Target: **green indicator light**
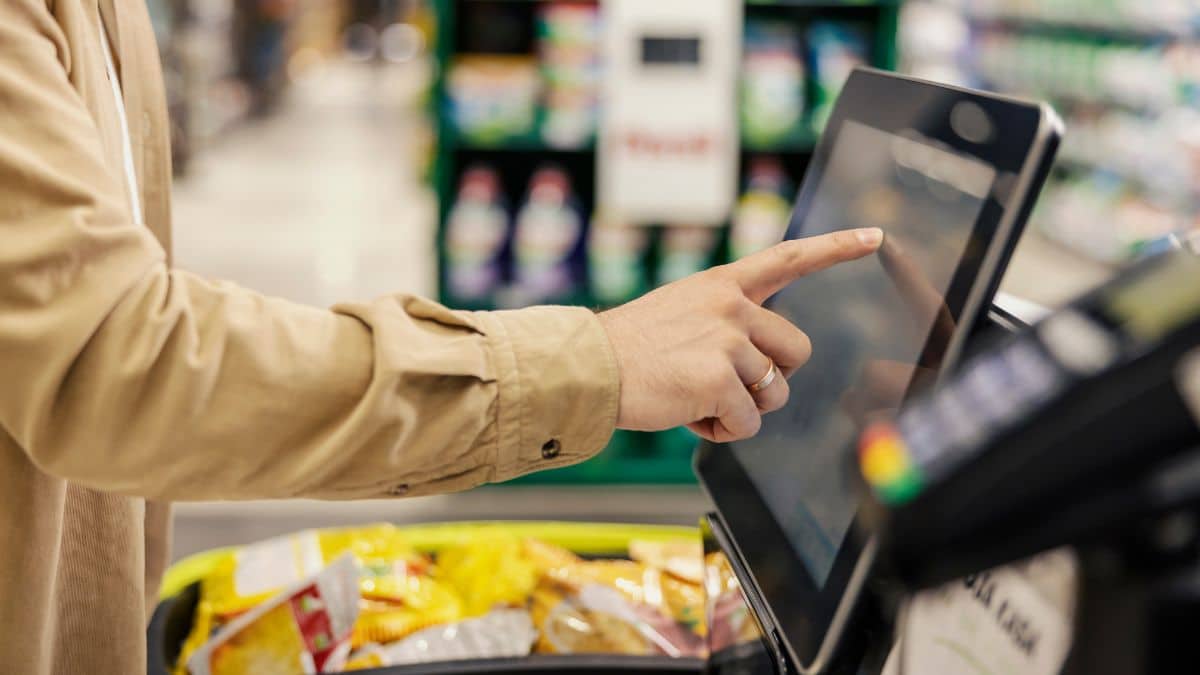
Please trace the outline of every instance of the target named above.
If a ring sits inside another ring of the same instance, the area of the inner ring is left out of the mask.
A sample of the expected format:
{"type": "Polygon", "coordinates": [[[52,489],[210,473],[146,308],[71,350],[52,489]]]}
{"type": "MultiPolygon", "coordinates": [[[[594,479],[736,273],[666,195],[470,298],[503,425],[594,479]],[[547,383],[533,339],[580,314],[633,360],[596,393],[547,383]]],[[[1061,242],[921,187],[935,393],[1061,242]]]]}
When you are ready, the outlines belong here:
{"type": "Polygon", "coordinates": [[[924,487],[924,483],[919,472],[914,469],[907,471],[901,476],[888,484],[879,486],[876,492],[881,500],[890,506],[899,506],[909,502],[920,494],[924,487]]]}

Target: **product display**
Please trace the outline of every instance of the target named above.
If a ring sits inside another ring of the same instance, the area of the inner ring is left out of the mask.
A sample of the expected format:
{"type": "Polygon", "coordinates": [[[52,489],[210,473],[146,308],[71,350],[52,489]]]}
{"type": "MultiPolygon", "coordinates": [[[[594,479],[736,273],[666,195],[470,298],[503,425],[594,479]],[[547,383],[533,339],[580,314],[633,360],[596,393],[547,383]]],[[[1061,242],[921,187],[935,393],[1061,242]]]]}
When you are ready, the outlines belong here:
{"type": "Polygon", "coordinates": [[[456,659],[517,657],[532,653],[599,653],[693,657],[704,655],[706,627],[700,543],[685,539],[629,542],[627,559],[584,559],[563,547],[511,533],[502,526],[483,527],[432,550],[416,551],[403,531],[387,524],[336,530],[306,531],[244,547],[219,561],[200,581],[200,597],[176,673],[180,675],[238,675],[251,672],[320,673],[456,659]]]}
{"type": "Polygon", "coordinates": [[[466,139],[483,144],[496,144],[508,138],[524,136],[532,132],[535,126],[537,105],[541,84],[536,61],[528,57],[495,55],[481,56],[461,56],[450,68],[447,78],[449,114],[458,132],[466,139]]]}
{"type": "Polygon", "coordinates": [[[599,48],[601,28],[600,11],[594,4],[546,3],[539,6],[537,22],[538,48],[544,85],[544,117],[541,128],[542,137],[549,146],[559,148],[576,148],[587,144],[595,134],[600,109],[599,92],[601,66],[599,48]]]}
{"type": "Polygon", "coordinates": [[[905,45],[914,45],[905,67],[917,74],[946,77],[970,85],[1045,98],[1064,114],[1067,129],[1059,167],[1048,185],[1034,220],[1043,233],[1092,259],[1115,264],[1128,261],[1164,239],[1197,229],[1200,218],[1200,134],[1200,37],[1195,29],[1200,10],[1193,2],[1162,2],[1059,0],[1044,3],[1019,0],[942,0],[913,3],[906,9],[902,26],[905,45]]]}
{"type": "Polygon", "coordinates": [[[847,78],[855,66],[870,64],[869,39],[864,29],[856,24],[829,22],[818,22],[808,30],[807,40],[815,83],[814,125],[819,129],[823,128],[835,102],[847,78]]]}
{"type": "Polygon", "coordinates": [[[647,228],[612,221],[599,214],[592,220],[587,247],[590,287],[593,298],[602,305],[614,306],[634,299],[648,290],[649,276],[647,258],[650,238],[647,228]]]}
{"type": "Polygon", "coordinates": [[[573,193],[570,177],[561,168],[549,166],[540,169],[532,175],[526,200],[517,211],[513,241],[513,286],[507,303],[517,306],[569,302],[582,291],[585,281],[584,265],[585,221],[578,200],[573,193]]]}
{"type": "Polygon", "coordinates": [[[806,84],[807,76],[798,28],[792,23],[748,20],[745,28],[741,83],[740,113],[743,139],[748,146],[767,147],[786,142],[804,134],[804,117],[806,113],[806,84]]]}
{"type": "Polygon", "coordinates": [[[657,285],[667,284],[708,268],[716,263],[716,250],[720,241],[721,229],[712,227],[688,225],[673,225],[662,228],[655,268],[657,285]]]}
{"type": "Polygon", "coordinates": [[[458,189],[458,196],[447,217],[445,241],[446,261],[445,277],[448,293],[460,302],[475,305],[490,302],[492,295],[505,280],[505,253],[510,235],[509,217],[505,198],[500,189],[499,177],[491,167],[481,165],[470,168],[464,173],[458,189]]]}
{"type": "Polygon", "coordinates": [[[733,216],[729,239],[730,258],[737,259],[766,248],[780,241],[786,229],[792,208],[793,188],[780,162],[775,158],[764,156],[755,158],[749,166],[746,189],[739,201],[733,216]]]}

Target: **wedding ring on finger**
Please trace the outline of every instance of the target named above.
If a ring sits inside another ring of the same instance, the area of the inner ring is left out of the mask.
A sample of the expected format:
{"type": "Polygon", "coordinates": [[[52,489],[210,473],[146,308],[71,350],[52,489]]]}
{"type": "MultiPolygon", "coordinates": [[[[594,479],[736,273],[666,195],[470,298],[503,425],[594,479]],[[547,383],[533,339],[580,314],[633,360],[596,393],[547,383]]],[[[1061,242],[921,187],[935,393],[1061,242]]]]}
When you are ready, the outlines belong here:
{"type": "Polygon", "coordinates": [[[777,375],[778,370],[773,360],[768,357],[769,368],[766,374],[757,381],[746,386],[750,393],[757,393],[769,387],[774,381],[777,375]]]}

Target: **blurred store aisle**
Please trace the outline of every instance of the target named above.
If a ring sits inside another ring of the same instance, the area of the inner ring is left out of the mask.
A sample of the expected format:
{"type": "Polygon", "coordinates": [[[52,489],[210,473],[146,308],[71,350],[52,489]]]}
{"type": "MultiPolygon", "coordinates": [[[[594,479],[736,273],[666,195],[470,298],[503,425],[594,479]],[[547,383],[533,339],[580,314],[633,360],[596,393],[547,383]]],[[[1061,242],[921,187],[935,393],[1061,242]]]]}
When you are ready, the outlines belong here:
{"type": "Polygon", "coordinates": [[[338,63],[321,67],[293,86],[283,107],[271,117],[237,128],[198,156],[188,175],[177,182],[175,200],[175,253],[178,266],[207,276],[231,280],[268,294],[325,307],[341,300],[366,299],[391,292],[433,293],[435,280],[434,198],[420,182],[416,160],[420,74],[416,66],[374,67],[360,64],[338,63]]]}

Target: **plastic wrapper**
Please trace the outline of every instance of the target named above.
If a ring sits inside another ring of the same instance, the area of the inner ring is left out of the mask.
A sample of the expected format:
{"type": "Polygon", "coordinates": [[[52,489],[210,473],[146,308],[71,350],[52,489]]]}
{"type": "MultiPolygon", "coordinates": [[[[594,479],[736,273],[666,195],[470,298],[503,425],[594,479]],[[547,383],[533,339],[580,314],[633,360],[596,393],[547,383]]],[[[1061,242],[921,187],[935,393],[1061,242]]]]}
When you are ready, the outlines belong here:
{"type": "Polygon", "coordinates": [[[350,555],[357,564],[357,580],[360,599],[360,613],[352,634],[352,645],[395,641],[425,627],[459,620],[463,617],[461,602],[457,592],[430,576],[433,570],[430,559],[416,552],[394,526],[382,524],[362,527],[317,531],[304,531],[263,541],[238,550],[201,583],[201,596],[192,630],[182,649],[176,673],[181,675],[187,672],[184,666],[192,653],[208,640],[216,629],[275,595],[281,588],[313,574],[340,555],[350,555]]]}
{"type": "Polygon", "coordinates": [[[761,636],[756,622],[745,601],[738,581],[726,556],[720,552],[715,552],[704,557],[708,629],[710,633],[709,646],[714,653],[735,645],[759,640],[761,636]]]}
{"type": "Polygon", "coordinates": [[[694,540],[656,541],[632,540],[629,546],[629,557],[633,560],[662,570],[684,581],[699,585],[704,583],[704,563],[703,550],[701,542],[694,540]]]}
{"type": "Polygon", "coordinates": [[[358,566],[352,555],[345,555],[312,577],[299,582],[228,623],[190,657],[188,667],[193,675],[308,675],[341,671],[350,651],[350,635],[359,611],[358,566]]]}
{"type": "Polygon", "coordinates": [[[582,592],[587,585],[596,584],[613,588],[619,592],[631,603],[652,607],[703,637],[705,628],[704,613],[704,590],[701,585],[685,581],[665,572],[660,568],[633,561],[617,560],[586,561],[576,565],[552,569],[547,574],[548,578],[578,593],[582,592]]]}
{"type": "Polygon", "coordinates": [[[387,524],[341,530],[301,532],[239,549],[201,581],[201,595],[190,635],[182,650],[175,675],[222,675],[255,672],[283,674],[329,672],[342,661],[350,669],[464,659],[518,657],[533,650],[544,653],[602,653],[680,657],[701,656],[705,650],[704,564],[698,541],[631,541],[628,554],[635,560],[587,560],[555,543],[518,536],[500,527],[479,527],[453,545],[442,547],[433,559],[415,550],[399,530],[387,524]],[[355,612],[349,631],[310,645],[296,616],[295,603],[284,597],[335,557],[341,566],[348,559],[355,612]],[[187,670],[207,658],[209,670],[187,670]],[[331,642],[337,651],[323,651],[331,642]]]}
{"type": "Polygon", "coordinates": [[[632,561],[606,560],[582,562],[549,570],[533,597],[532,610],[540,635],[538,651],[555,653],[611,653],[641,655],[661,654],[673,657],[699,656],[704,653],[703,591],[701,587],[665,574],[660,569],[632,561]]]}
{"type": "Polygon", "coordinates": [[[413,550],[396,528],[390,525],[381,524],[362,527],[319,531],[308,530],[267,540],[241,548],[202,583],[202,600],[216,617],[229,617],[254,607],[290,584],[314,574],[342,554],[349,552],[361,563],[362,575],[361,591],[365,597],[405,602],[414,589],[409,579],[428,571],[430,561],[413,550]]]}
{"type": "Polygon", "coordinates": [[[456,623],[428,628],[413,634],[403,640],[387,645],[371,645],[355,652],[347,666],[347,670],[454,660],[506,658],[515,658],[528,655],[537,636],[530,614],[525,609],[498,609],[479,617],[456,623]]]}

